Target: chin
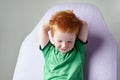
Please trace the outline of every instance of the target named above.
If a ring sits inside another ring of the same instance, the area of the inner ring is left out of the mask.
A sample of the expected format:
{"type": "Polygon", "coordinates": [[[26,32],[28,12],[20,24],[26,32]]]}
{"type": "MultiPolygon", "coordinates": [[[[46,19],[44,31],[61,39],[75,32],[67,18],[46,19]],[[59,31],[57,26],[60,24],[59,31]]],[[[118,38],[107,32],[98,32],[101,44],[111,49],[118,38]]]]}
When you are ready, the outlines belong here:
{"type": "Polygon", "coordinates": [[[59,50],[61,51],[60,52],[65,53],[69,52],[67,51],[59,50]]]}

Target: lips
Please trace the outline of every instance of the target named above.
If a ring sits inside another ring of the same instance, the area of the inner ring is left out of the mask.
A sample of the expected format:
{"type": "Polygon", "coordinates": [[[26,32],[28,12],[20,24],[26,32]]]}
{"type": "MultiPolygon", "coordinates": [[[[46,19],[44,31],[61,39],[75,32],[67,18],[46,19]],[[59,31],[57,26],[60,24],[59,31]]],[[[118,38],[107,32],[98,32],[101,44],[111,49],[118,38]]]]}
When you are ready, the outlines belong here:
{"type": "Polygon", "coordinates": [[[60,50],[66,51],[66,49],[62,49],[60,50]]]}
{"type": "Polygon", "coordinates": [[[66,53],[67,51],[67,49],[60,49],[60,51],[66,53]]]}

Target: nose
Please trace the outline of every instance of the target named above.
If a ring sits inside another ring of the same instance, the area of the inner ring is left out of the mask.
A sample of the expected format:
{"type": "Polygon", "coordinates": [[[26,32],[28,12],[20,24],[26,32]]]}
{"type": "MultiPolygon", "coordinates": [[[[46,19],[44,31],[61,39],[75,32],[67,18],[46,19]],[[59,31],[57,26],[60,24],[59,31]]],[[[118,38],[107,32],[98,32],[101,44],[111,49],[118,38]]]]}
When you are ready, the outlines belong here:
{"type": "Polygon", "coordinates": [[[63,42],[62,44],[62,48],[66,48],[67,44],[68,43],[63,42]]]}

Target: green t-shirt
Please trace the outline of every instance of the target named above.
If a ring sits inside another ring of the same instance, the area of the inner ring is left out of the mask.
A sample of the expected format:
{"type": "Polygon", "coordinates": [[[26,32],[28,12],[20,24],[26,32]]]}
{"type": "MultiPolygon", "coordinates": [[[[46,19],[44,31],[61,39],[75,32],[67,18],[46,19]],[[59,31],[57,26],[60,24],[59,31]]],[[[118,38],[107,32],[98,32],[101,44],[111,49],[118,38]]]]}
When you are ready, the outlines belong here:
{"type": "Polygon", "coordinates": [[[82,42],[78,39],[77,38],[73,49],[66,53],[62,53],[57,49],[56,49],[54,45],[50,42],[42,49],[41,49],[43,53],[45,61],[44,70],[44,80],[84,80],[84,56],[86,44],[82,42]]]}

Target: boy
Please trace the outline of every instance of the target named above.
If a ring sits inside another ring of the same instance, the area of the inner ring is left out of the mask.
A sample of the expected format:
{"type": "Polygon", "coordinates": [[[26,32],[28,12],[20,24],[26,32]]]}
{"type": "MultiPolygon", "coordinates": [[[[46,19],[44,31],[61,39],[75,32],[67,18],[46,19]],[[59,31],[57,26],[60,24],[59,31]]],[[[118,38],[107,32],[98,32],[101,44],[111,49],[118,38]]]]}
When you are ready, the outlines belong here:
{"type": "Polygon", "coordinates": [[[85,21],[79,20],[73,12],[69,10],[65,10],[67,11],[62,11],[58,12],[54,15],[53,15],[51,19],[48,23],[44,24],[40,27],[40,49],[43,53],[45,61],[44,70],[44,80],[84,80],[84,74],[83,76],[84,68],[84,55],[85,49],[88,33],[88,29],[87,24],[85,21]],[[53,44],[50,42],[48,32],[50,29],[52,37],[54,43],[53,44]]]}

